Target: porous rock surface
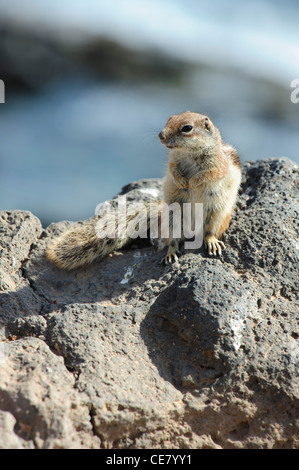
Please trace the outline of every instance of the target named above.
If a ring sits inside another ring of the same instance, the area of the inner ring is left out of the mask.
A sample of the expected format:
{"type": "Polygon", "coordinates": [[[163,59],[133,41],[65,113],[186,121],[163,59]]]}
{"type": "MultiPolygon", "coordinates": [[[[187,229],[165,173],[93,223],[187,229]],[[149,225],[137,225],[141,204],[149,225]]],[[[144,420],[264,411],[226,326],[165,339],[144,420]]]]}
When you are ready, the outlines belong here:
{"type": "MultiPolygon", "coordinates": [[[[45,259],[45,249],[50,239],[70,226],[70,222],[55,223],[43,230],[38,219],[27,211],[0,212],[0,448],[299,448],[298,377],[299,353],[298,296],[298,168],[285,157],[244,163],[242,189],[231,225],[225,237],[226,249],[220,259],[209,258],[204,249],[184,253],[177,264],[165,267],[160,262],[162,254],[148,244],[134,245],[86,268],[69,273],[59,271],[45,259]]],[[[131,200],[160,198],[162,185],[161,180],[144,180],[127,186],[122,192],[131,200]]]]}

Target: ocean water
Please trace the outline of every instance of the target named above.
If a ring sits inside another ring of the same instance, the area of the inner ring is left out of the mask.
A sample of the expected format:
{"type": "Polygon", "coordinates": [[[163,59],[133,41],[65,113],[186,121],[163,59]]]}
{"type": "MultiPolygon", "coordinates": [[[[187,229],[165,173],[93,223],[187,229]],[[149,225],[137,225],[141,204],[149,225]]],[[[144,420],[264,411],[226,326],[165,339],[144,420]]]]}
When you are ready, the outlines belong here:
{"type": "Polygon", "coordinates": [[[169,116],[188,109],[208,114],[220,129],[225,139],[237,147],[242,160],[286,156],[299,162],[299,105],[290,101],[290,82],[299,76],[299,7],[296,1],[268,1],[238,2],[231,0],[204,2],[191,0],[187,3],[176,1],[129,1],[68,0],[64,2],[40,0],[15,0],[9,3],[0,0],[1,21],[19,26],[43,29],[46,34],[63,35],[64,40],[75,43],[95,36],[110,37],[132,48],[156,48],[171,57],[184,59],[200,66],[180,84],[154,83],[149,79],[142,83],[109,83],[80,76],[64,78],[46,87],[38,94],[6,96],[6,103],[0,105],[0,209],[28,209],[41,218],[44,225],[57,220],[78,220],[92,216],[96,205],[117,194],[123,185],[138,179],[164,176],[167,163],[167,153],[160,143],[157,136],[169,116]]]}

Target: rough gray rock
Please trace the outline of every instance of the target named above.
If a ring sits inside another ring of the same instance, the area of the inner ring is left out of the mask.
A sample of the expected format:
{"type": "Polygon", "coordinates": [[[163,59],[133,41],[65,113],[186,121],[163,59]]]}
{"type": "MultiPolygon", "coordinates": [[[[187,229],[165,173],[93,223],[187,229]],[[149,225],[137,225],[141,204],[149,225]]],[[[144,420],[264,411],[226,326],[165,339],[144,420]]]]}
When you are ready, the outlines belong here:
{"type": "MultiPolygon", "coordinates": [[[[299,355],[299,330],[296,316],[298,303],[298,168],[289,159],[280,159],[244,163],[242,191],[231,226],[225,238],[226,249],[221,259],[210,259],[204,250],[185,252],[176,265],[165,267],[160,264],[161,254],[151,246],[137,243],[87,268],[68,273],[57,270],[45,258],[45,249],[50,238],[66,229],[70,222],[55,223],[43,230],[34,215],[18,211],[1,213],[0,332],[0,448],[299,448],[298,377],[299,355]]],[[[161,180],[135,182],[122,190],[131,200],[160,197],[161,180]]]]}

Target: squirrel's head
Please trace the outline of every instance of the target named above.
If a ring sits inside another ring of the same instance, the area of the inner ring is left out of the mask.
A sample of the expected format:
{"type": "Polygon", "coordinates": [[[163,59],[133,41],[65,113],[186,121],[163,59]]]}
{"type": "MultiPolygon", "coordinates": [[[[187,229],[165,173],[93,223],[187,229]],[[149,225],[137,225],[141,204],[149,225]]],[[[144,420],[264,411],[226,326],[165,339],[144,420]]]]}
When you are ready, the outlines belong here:
{"type": "Polygon", "coordinates": [[[218,130],[207,116],[188,111],[180,114],[171,116],[168,120],[165,126],[159,134],[159,136],[161,143],[170,149],[183,149],[191,152],[206,151],[216,146],[222,140],[218,130]]]}

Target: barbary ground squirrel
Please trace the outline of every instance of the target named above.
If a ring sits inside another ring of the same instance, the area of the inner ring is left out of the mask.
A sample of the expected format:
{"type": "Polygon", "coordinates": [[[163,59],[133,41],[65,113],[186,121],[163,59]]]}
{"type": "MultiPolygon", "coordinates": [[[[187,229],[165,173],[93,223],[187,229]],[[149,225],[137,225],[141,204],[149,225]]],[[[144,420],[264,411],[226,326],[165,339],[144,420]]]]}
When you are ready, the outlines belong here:
{"type": "MultiPolygon", "coordinates": [[[[164,184],[164,200],[169,205],[176,202],[181,206],[185,203],[203,203],[203,237],[204,243],[210,255],[221,255],[224,244],[220,239],[223,232],[228,228],[240,185],[241,179],[241,172],[239,160],[236,150],[231,146],[223,142],[220,132],[207,116],[187,111],[170,117],[164,128],[159,134],[160,141],[169,149],[169,165],[164,184]]],[[[110,253],[125,246],[130,240],[129,235],[122,238],[99,238],[96,232],[96,224],[99,217],[94,217],[81,225],[67,231],[52,241],[47,251],[48,258],[58,267],[66,270],[70,270],[87,265],[106,256],[110,253]]],[[[179,245],[183,238],[174,238],[170,227],[170,233],[168,238],[163,240],[168,247],[167,255],[161,260],[168,264],[178,260],[179,245]]]]}

